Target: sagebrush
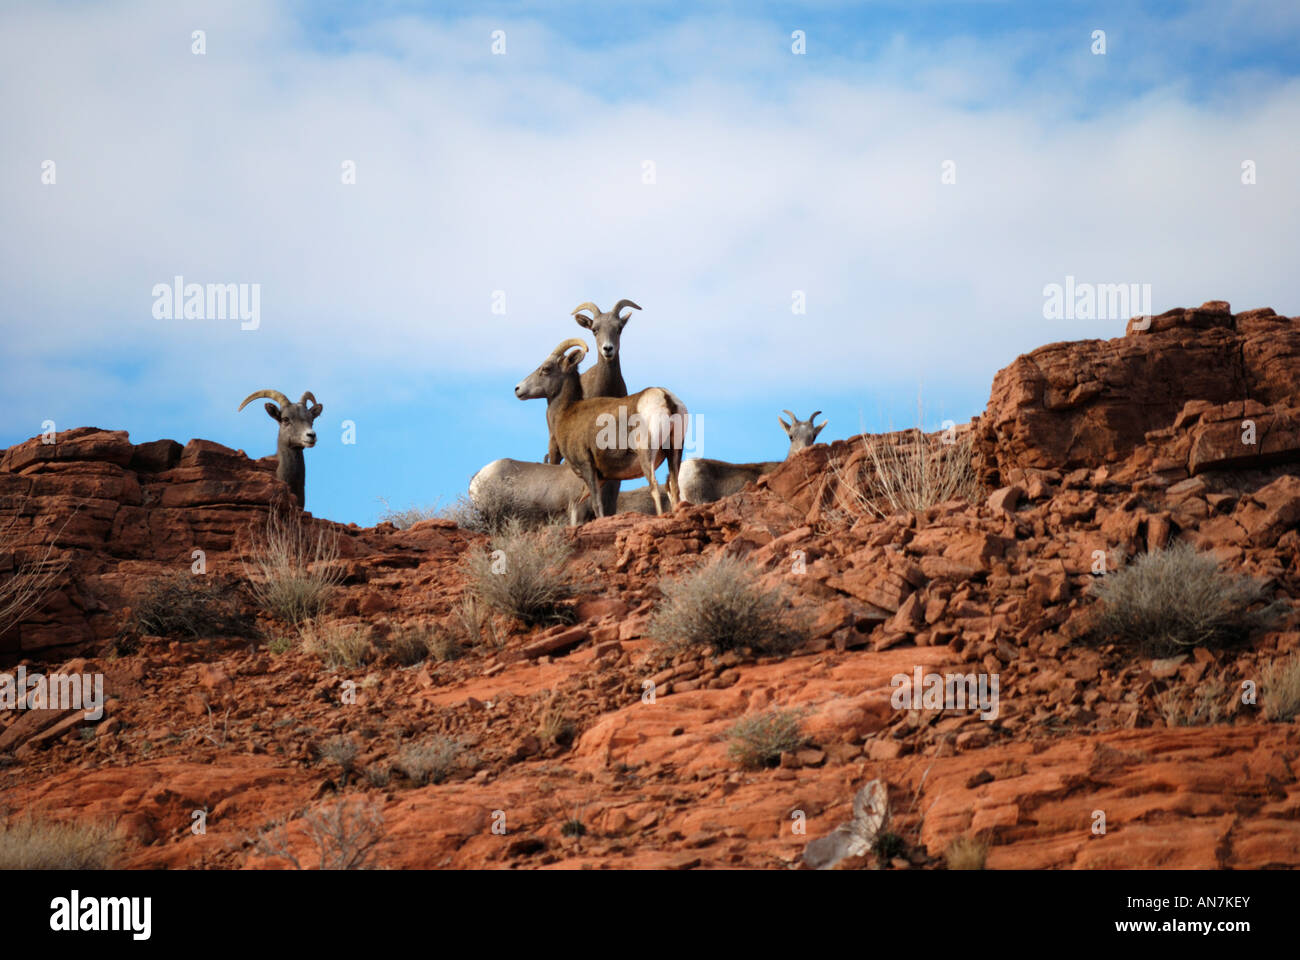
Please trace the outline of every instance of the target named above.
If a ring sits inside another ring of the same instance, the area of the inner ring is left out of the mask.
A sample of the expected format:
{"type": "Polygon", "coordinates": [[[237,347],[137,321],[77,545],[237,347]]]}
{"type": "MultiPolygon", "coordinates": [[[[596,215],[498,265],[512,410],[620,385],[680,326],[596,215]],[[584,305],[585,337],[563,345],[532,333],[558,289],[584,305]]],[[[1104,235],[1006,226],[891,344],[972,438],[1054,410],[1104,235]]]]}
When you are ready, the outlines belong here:
{"type": "Polygon", "coordinates": [[[570,612],[560,604],[573,593],[563,567],[572,551],[560,530],[551,527],[528,531],[519,520],[511,520],[491,539],[488,547],[471,550],[467,562],[471,596],[489,608],[530,625],[568,619],[570,612]]]}
{"type": "Polygon", "coordinates": [[[648,636],[674,650],[708,645],[717,652],[748,647],[758,652],[773,654],[787,652],[808,640],[809,628],[805,617],[794,609],[786,591],[761,584],[759,571],[744,561],[721,555],[685,575],[660,584],[664,597],[649,623],[648,636]]]}
{"type": "Polygon", "coordinates": [[[729,756],[743,767],[753,769],[777,765],[782,753],[798,750],[806,744],[807,740],[801,730],[801,713],[796,710],[772,709],[742,718],[729,731],[731,742],[728,751],[729,756]]]}
{"type": "Polygon", "coordinates": [[[1193,647],[1220,648],[1244,640],[1253,632],[1273,621],[1282,610],[1278,604],[1257,608],[1264,598],[1260,582],[1221,570],[1215,558],[1179,540],[1165,549],[1142,554],[1132,563],[1094,580],[1092,594],[1097,600],[1091,629],[1094,640],[1114,640],[1152,654],[1168,654],[1193,647]]]}

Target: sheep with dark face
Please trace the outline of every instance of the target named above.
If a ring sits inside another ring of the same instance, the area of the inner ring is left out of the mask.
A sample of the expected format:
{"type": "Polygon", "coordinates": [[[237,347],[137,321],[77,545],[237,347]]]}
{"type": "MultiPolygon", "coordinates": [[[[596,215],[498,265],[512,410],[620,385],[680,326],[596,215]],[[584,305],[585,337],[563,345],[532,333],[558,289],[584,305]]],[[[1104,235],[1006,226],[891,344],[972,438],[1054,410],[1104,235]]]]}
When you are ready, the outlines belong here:
{"type": "MultiPolygon", "coordinates": [[[[641,309],[635,302],[621,298],[609,312],[604,312],[594,303],[586,302],[573,309],[572,314],[579,325],[592,332],[596,341],[596,364],[581,374],[580,380],[583,398],[627,396],[627,387],[621,372],[620,355],[621,334],[632,314],[620,315],[624,308],[641,309]]],[[[605,514],[615,513],[621,481],[611,480],[604,483],[605,514]]],[[[548,452],[543,462],[550,464],[559,464],[562,458],[552,434],[548,447],[548,452]]]]}
{"type": "MultiPolygon", "coordinates": [[[[748,484],[779,467],[784,461],[745,463],[739,464],[716,460],[697,458],[682,462],[680,474],[681,497],[691,503],[706,503],[715,501],[739,492],[748,484]]],[[[790,424],[778,416],[778,421],[790,439],[787,460],[796,453],[814,444],[817,436],[829,421],[814,426],[814,421],[821,411],[814,412],[806,421],[801,421],[790,410],[784,410],[790,417],[790,424]]]]}
{"type": "Polygon", "coordinates": [[[280,391],[265,389],[250,394],[239,406],[240,411],[252,401],[259,398],[267,398],[276,402],[264,404],[268,415],[279,424],[277,447],[277,478],[286,483],[300,507],[305,507],[305,468],[304,449],[315,445],[317,437],[313,424],[324,410],[310,391],[305,392],[298,403],[293,403],[280,391]]]}

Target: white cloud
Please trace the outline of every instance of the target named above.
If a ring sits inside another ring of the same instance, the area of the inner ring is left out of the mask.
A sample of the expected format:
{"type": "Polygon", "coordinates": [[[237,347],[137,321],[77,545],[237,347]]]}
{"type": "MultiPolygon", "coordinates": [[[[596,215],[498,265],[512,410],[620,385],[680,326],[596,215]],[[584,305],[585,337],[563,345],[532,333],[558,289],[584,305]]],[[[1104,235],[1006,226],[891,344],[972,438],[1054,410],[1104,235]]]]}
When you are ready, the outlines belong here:
{"type": "MultiPolygon", "coordinates": [[[[306,377],[346,378],[372,394],[400,376],[483,373],[511,386],[559,340],[579,334],[568,313],[580,301],[632,297],[644,307],[624,337],[629,384],[756,395],[777,379],[834,389],[987,380],[1018,353],[1053,340],[1121,334],[1122,324],[1043,321],[1042,285],[1063,280],[1152,283],[1156,310],[1218,298],[1297,313],[1291,257],[1300,199],[1292,146],[1300,121],[1300,85],[1266,80],[1192,103],[1177,78],[1130,103],[1093,104],[1076,95],[1063,110],[1006,64],[1033,47],[1019,34],[1003,49],[958,40],[928,47],[900,38],[876,64],[832,70],[790,57],[786,34],[752,22],[712,19],[682,23],[593,52],[529,19],[508,22],[508,56],[490,56],[488,19],[434,25],[407,18],[349,33],[343,52],[314,50],[284,11],[263,4],[232,4],[198,18],[165,2],[23,10],[0,13],[0,126],[0,264],[8,351],[70,393],[103,394],[106,374],[85,381],[69,371],[132,357],[148,382],[200,390],[217,406],[269,382],[296,393],[306,377]],[[263,329],[250,334],[214,321],[153,321],[150,289],[178,273],[195,282],[260,282],[263,329]],[[207,56],[189,53],[189,31],[207,30],[207,56]],[[1241,160],[1257,161],[1259,185],[1239,184],[1241,160]],[[791,291],[807,291],[808,316],[790,315],[791,291]],[[57,186],[39,184],[40,162],[58,162],[57,186]],[[357,161],[357,186],[339,184],[342,161],[357,161]],[[508,316],[490,313],[492,291],[506,291],[508,316]],[[942,161],[956,161],[957,185],[940,185],[942,161]],[[657,184],[641,183],[643,160],[655,162],[657,184]],[[610,96],[614,82],[643,95],[610,96]]],[[[1099,66],[1080,56],[1062,60],[1063,85],[1099,66]]],[[[1106,70],[1130,70],[1114,47],[1106,70]]],[[[18,403],[14,379],[0,389],[18,403]]]]}

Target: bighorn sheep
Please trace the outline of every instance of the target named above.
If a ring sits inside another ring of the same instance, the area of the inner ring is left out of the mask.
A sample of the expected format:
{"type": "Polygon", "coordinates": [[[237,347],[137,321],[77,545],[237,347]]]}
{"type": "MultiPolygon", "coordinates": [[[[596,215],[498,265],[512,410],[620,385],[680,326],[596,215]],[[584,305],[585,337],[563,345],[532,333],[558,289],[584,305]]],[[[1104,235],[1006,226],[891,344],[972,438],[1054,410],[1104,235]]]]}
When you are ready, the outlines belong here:
{"type": "Polygon", "coordinates": [[[580,376],[584,398],[605,397],[626,397],[628,392],[621,370],[619,355],[621,333],[630,318],[631,314],[620,316],[620,311],[625,307],[641,310],[632,300],[622,299],[607,313],[601,311],[594,303],[586,302],[574,309],[572,314],[579,325],[591,331],[595,337],[597,358],[595,364],[580,376]],[[592,317],[584,314],[583,310],[591,310],[592,317]]]}
{"type": "MultiPolygon", "coordinates": [[[[504,458],[488,464],[473,476],[469,486],[469,497],[477,508],[485,513],[501,512],[532,519],[543,519],[556,516],[567,516],[570,524],[575,525],[585,522],[594,516],[587,487],[568,466],[522,461],[504,458]]],[[[647,485],[618,494],[617,513],[633,512],[653,514],[657,511],[647,485]]]]}
{"type": "MultiPolygon", "coordinates": [[[[778,461],[737,464],[716,460],[697,458],[683,462],[679,480],[682,498],[692,503],[705,503],[715,501],[738,492],[760,476],[776,469],[785,461],[778,461]]],[[[778,421],[791,440],[786,459],[813,444],[818,434],[830,421],[814,426],[813,422],[822,411],[816,411],[805,421],[801,421],[790,410],[784,410],[793,422],[787,423],[779,416],[778,421]]]]}
{"type": "Polygon", "coordinates": [[[572,338],[559,344],[540,366],[516,386],[514,394],[522,400],[546,398],[548,425],[560,453],[587,486],[597,517],[608,515],[608,503],[601,494],[609,481],[645,476],[658,515],[664,512],[655,470],[666,458],[668,462],[668,497],[670,508],[675,508],[679,500],[678,479],[688,412],[681,400],[664,388],[652,387],[626,397],[584,398],[577,368],[587,351],[584,341],[572,338]]]}
{"type": "Polygon", "coordinates": [[[265,389],[250,394],[239,406],[240,411],[252,401],[259,398],[268,398],[277,402],[264,404],[268,415],[279,424],[277,447],[277,478],[287,484],[300,507],[305,507],[305,464],[303,448],[315,446],[317,436],[312,423],[323,413],[323,408],[310,391],[304,392],[299,403],[293,403],[280,391],[265,389]]]}
{"type": "MultiPolygon", "coordinates": [[[[603,312],[593,302],[586,302],[573,309],[572,314],[579,325],[592,331],[596,341],[597,362],[580,376],[583,399],[598,397],[626,397],[628,392],[621,370],[619,355],[621,333],[631,315],[619,315],[625,307],[640,310],[640,306],[628,299],[620,299],[609,313],[603,312]],[[591,316],[582,312],[590,310],[591,316]]],[[[620,481],[608,481],[604,488],[606,514],[614,511],[620,485],[620,481]]],[[[561,463],[561,456],[552,435],[544,462],[554,464],[561,463]]]]}

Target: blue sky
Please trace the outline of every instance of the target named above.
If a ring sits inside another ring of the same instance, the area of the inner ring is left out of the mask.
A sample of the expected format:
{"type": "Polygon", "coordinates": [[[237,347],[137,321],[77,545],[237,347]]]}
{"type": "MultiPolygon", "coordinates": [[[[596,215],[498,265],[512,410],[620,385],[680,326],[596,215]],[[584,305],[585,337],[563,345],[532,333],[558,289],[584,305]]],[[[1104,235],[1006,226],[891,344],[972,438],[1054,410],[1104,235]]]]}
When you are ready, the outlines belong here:
{"type": "Polygon", "coordinates": [[[1049,341],[1121,335],[1124,319],[1044,320],[1043,287],[1072,275],[1084,283],[1150,283],[1155,311],[1216,298],[1300,314],[1295,265],[1300,207],[1300,6],[1290,2],[1098,3],[173,3],[7,3],[0,12],[0,330],[0,445],[39,434],[42,421],[130,430],[133,440],[209,438],[260,456],[274,451],[275,430],[259,406],[235,412],[252,389],[312,390],[325,406],[318,447],[308,452],[308,508],[318,515],[369,524],[383,508],[451,502],[477,468],[500,455],[537,460],[545,450],[544,404],[517,401],[510,391],[560,340],[583,334],[568,315],[579,302],[642,304],[623,335],[623,369],[630,388],[668,386],[703,418],[703,455],[737,460],[778,459],[786,449],[776,414],[825,410],[828,439],[916,423],[919,393],[926,428],[980,413],[995,371],[1049,341]],[[248,332],[229,320],[155,318],[152,289],[179,274],[189,282],[259,284],[262,325],[248,332]],[[494,30],[505,31],[506,55],[491,54],[494,30]],[[206,31],[206,53],[191,52],[194,29],[206,31]],[[791,52],[793,30],[805,31],[806,54],[791,52]],[[343,444],[343,420],[356,422],[356,444],[343,444]],[[1106,31],[1106,54],[1091,52],[1096,29],[1106,31]],[[342,183],[343,163],[355,163],[356,183],[342,183]],[[53,160],[56,182],[42,183],[43,163],[53,160]],[[1258,180],[1240,182],[1248,160],[1258,180]]]}

